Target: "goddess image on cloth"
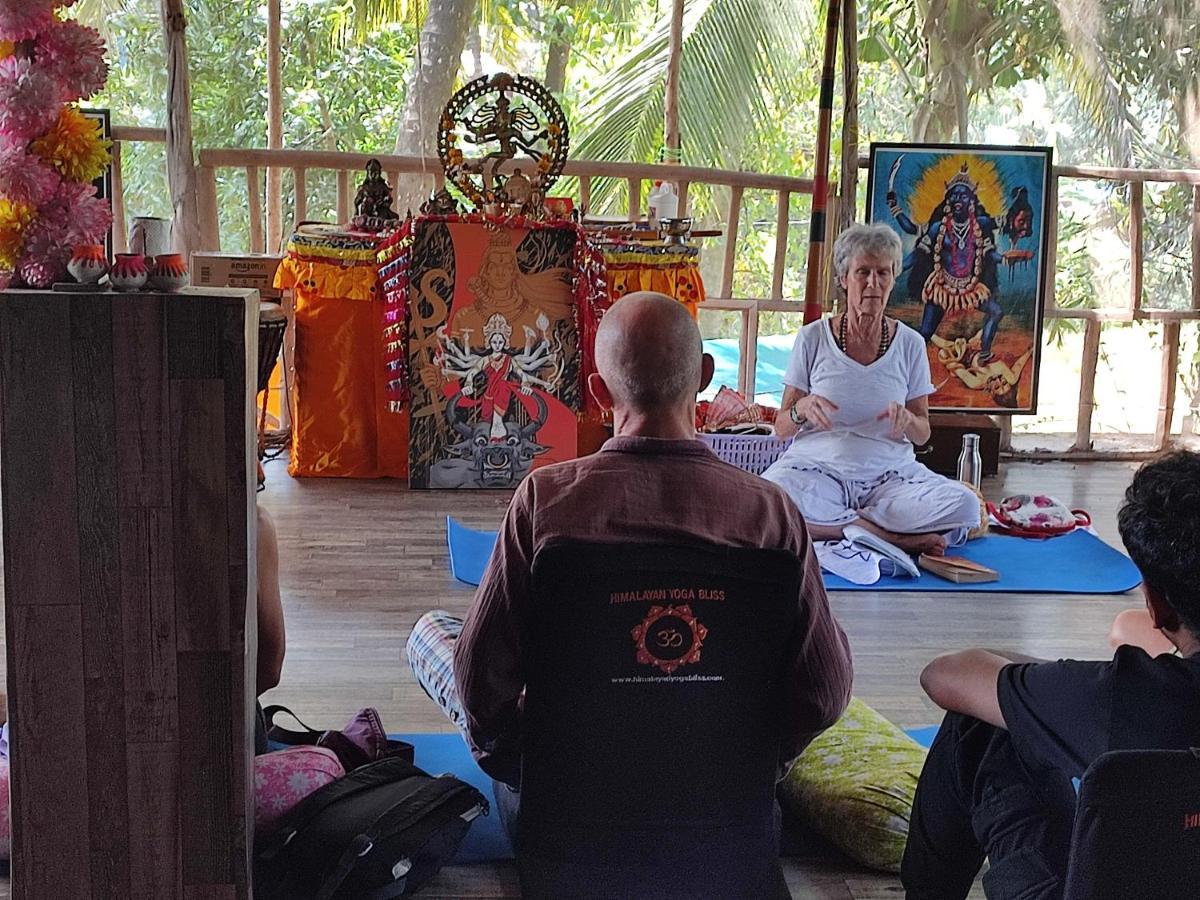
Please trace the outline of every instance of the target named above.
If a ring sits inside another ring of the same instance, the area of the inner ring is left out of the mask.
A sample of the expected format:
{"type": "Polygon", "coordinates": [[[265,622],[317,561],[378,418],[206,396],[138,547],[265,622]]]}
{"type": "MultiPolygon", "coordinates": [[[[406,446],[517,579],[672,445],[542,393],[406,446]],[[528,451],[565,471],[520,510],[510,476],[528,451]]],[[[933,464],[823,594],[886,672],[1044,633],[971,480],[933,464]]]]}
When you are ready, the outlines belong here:
{"type": "Polygon", "coordinates": [[[997,406],[1013,408],[1017,406],[1017,386],[1023,371],[1033,352],[1032,346],[1014,359],[1004,357],[1004,353],[993,355],[989,360],[981,360],[976,341],[978,333],[969,340],[961,338],[950,341],[935,335],[931,336],[931,341],[938,349],[938,358],[946,368],[950,372],[969,388],[988,392],[997,406]]]}
{"type": "Polygon", "coordinates": [[[486,346],[478,353],[468,346],[470,330],[463,330],[461,344],[445,334],[445,325],[437,331],[443,342],[443,350],[438,361],[446,377],[459,380],[461,387],[452,383],[443,388],[449,397],[461,391],[460,407],[479,409],[480,421],[489,422],[488,438],[492,441],[504,441],[508,435],[506,424],[514,399],[532,420],[539,415],[538,404],[533,395],[538,387],[550,393],[556,389],[561,376],[562,358],[556,339],[546,333],[550,323],[544,312],[535,320],[541,334],[540,342],[534,343],[538,333],[526,325],[524,348],[519,351],[509,346],[513,328],[501,313],[495,313],[484,323],[483,332],[486,346]],[[553,370],[546,378],[539,375],[548,368],[553,370]]]}
{"type": "MultiPolygon", "coordinates": [[[[1005,311],[997,300],[999,255],[996,244],[996,232],[1005,228],[1007,216],[993,216],[980,201],[978,185],[969,175],[966,163],[945,185],[944,199],[933,211],[928,222],[920,227],[900,207],[894,187],[895,175],[902,159],[902,155],[893,165],[887,198],[888,207],[901,230],[916,237],[916,246],[904,263],[904,269],[909,271],[909,294],[925,303],[918,331],[928,343],[948,310],[978,310],[985,315],[981,339],[981,362],[991,358],[991,346],[1005,311]]],[[[1005,231],[1012,242],[1031,233],[1029,214],[1026,210],[1019,229],[1005,231]]]]}

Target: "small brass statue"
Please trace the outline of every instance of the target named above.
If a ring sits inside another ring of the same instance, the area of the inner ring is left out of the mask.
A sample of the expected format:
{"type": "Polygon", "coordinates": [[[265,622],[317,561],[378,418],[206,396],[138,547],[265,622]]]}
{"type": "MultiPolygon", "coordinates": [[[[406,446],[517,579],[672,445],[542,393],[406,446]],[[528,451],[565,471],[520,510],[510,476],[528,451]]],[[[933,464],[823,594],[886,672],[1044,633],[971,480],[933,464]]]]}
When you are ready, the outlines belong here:
{"type": "Polygon", "coordinates": [[[378,160],[372,159],[366,163],[366,178],[360,186],[355,198],[355,215],[352,221],[354,227],[366,231],[380,231],[390,226],[399,216],[391,209],[392,195],[390,188],[382,176],[382,167],[378,160]]]}

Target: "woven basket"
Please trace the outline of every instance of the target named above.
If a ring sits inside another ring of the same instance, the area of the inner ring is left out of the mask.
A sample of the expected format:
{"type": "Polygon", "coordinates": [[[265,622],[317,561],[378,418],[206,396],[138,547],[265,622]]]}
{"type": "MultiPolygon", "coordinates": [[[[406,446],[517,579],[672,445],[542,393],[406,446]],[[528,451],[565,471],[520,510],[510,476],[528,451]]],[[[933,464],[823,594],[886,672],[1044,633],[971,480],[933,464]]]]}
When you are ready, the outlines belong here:
{"type": "Polygon", "coordinates": [[[699,433],[699,438],[706,443],[721,460],[753,474],[760,474],[778,459],[790,443],[790,439],[781,439],[773,435],[748,435],[699,433]]]}

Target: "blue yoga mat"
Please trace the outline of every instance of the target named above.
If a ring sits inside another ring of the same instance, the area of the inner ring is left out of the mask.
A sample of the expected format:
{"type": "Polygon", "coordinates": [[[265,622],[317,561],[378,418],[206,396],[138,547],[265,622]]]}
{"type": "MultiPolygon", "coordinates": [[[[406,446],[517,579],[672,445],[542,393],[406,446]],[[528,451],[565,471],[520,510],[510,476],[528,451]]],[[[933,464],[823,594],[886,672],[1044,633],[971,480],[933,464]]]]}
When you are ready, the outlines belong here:
{"type": "Polygon", "coordinates": [[[998,581],[975,584],[958,584],[923,571],[918,579],[888,576],[871,585],[857,585],[829,573],[822,573],[827,590],[892,591],[932,592],[943,591],[1098,594],[1125,593],[1141,583],[1140,573],[1126,556],[1086,530],[1076,530],[1068,534],[1048,539],[1028,539],[992,534],[954,549],[950,553],[992,568],[1001,575],[998,581]]]}
{"type": "Polygon", "coordinates": [[[513,858],[512,847],[502,827],[497,810],[492,781],[476,764],[461,733],[426,733],[391,735],[414,745],[415,765],[434,775],[450,773],[476,787],[488,801],[491,810],[490,815],[477,817],[473,822],[454,859],[459,864],[509,859],[513,858]]]}
{"type": "MultiPolygon", "coordinates": [[[[976,584],[957,584],[923,571],[918,579],[903,577],[884,577],[872,585],[857,585],[829,573],[823,573],[826,589],[835,590],[936,592],[943,591],[1100,594],[1125,593],[1140,584],[1141,577],[1133,563],[1123,554],[1089,532],[1077,530],[1066,535],[1042,540],[990,535],[954,549],[952,553],[993,568],[1000,573],[999,581],[976,584]]],[[[495,542],[496,533],[471,529],[448,517],[447,532],[452,571],[456,579],[477,586],[495,542]]]]}
{"type": "Polygon", "coordinates": [[[447,539],[452,573],[456,579],[470,585],[477,586],[481,581],[484,570],[491,555],[497,536],[496,532],[471,529],[448,515],[447,520],[447,539]]]}
{"type": "MultiPolygon", "coordinates": [[[[454,860],[455,864],[462,864],[509,859],[513,857],[511,845],[503,829],[496,811],[492,780],[479,769],[461,735],[452,732],[391,735],[414,745],[416,765],[434,775],[450,773],[478,788],[488,800],[492,810],[491,815],[474,820],[454,860]]],[[[923,746],[929,747],[939,727],[935,725],[923,728],[908,729],[906,733],[923,746]]]]}

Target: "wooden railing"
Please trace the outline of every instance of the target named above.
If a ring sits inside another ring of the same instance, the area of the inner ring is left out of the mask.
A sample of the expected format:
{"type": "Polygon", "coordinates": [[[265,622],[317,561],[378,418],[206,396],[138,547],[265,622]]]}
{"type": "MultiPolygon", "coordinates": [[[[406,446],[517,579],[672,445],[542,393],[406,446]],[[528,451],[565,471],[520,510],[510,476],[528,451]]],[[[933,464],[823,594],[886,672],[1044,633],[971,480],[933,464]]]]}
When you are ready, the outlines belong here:
{"type": "MultiPolygon", "coordinates": [[[[1180,324],[1200,320],[1200,170],[1156,170],[1054,166],[1047,271],[1045,318],[1084,321],[1080,395],[1074,442],[1067,452],[1017,453],[1024,456],[1110,457],[1115,454],[1092,450],[1092,420],[1095,407],[1095,384],[1103,324],[1154,321],[1163,325],[1159,399],[1153,450],[1161,449],[1170,442],[1180,350],[1180,324]],[[1129,184],[1131,292],[1127,306],[1101,309],[1063,309],[1054,302],[1059,184],[1064,178],[1129,184]],[[1190,224],[1192,281],[1190,310],[1157,309],[1144,303],[1144,196],[1146,183],[1191,184],[1194,200],[1190,224]]],[[[802,298],[784,297],[785,265],[790,242],[807,240],[807,222],[792,222],[789,212],[792,195],[812,195],[812,179],[677,166],[575,160],[567,163],[564,175],[574,178],[574,201],[583,209],[591,208],[593,187],[602,179],[625,181],[624,212],[632,219],[640,215],[643,187],[657,178],[678,185],[681,216],[687,214],[689,191],[700,185],[728,190],[728,202],[721,223],[724,232],[719,283],[710,286],[706,310],[734,312],[741,316],[739,390],[754,395],[759,315],[767,312],[803,313],[802,298]],[[775,192],[776,235],[769,297],[740,296],[735,281],[739,229],[746,190],[775,192]]],[[[378,158],[394,191],[402,176],[422,176],[425,191],[442,186],[441,166],[436,159],[337,152],[230,148],[199,151],[201,228],[208,248],[221,249],[217,196],[217,170],[243,170],[245,177],[251,253],[279,247],[283,232],[283,211],[264,209],[260,170],[271,168],[291,171],[293,178],[293,221],[307,219],[307,181],[310,170],[335,172],[337,220],[348,221],[351,216],[351,188],[368,159],[378,158]]],[[[126,226],[121,184],[120,147],[123,142],[164,140],[161,129],[115,127],[114,132],[114,206],[117,248],[124,247],[126,226]]],[[[1011,417],[999,417],[1004,447],[1011,452],[1011,417]]],[[[830,231],[839,228],[831,216],[830,231]]]]}

